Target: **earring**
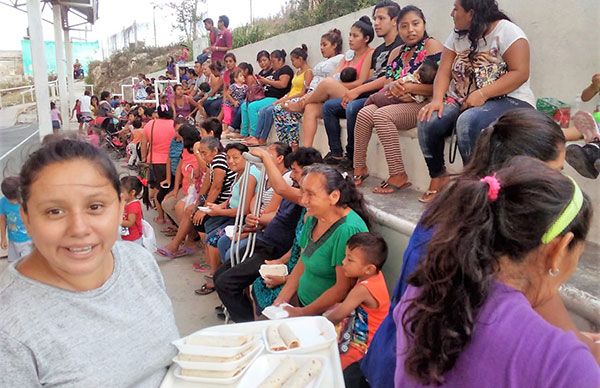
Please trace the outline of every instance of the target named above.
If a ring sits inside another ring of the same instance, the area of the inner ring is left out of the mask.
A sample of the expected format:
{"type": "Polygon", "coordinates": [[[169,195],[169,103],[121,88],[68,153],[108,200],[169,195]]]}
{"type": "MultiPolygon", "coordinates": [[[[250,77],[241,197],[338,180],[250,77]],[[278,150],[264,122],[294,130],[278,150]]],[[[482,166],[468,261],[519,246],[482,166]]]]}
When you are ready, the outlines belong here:
{"type": "Polygon", "coordinates": [[[552,269],[552,268],[548,270],[549,275],[553,277],[555,277],[559,274],[560,270],[558,269],[552,269]]]}

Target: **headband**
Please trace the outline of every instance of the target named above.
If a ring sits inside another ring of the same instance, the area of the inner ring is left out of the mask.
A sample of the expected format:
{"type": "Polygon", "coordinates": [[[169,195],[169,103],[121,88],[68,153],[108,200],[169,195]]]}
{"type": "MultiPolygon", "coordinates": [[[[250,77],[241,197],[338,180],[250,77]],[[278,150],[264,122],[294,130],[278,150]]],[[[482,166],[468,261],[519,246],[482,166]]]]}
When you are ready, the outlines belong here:
{"type": "Polygon", "coordinates": [[[568,178],[573,182],[574,189],[573,196],[568,204],[559,216],[543,235],[540,241],[544,244],[547,244],[562,233],[576,217],[579,213],[583,204],[583,194],[577,183],[570,177],[568,178]]]}

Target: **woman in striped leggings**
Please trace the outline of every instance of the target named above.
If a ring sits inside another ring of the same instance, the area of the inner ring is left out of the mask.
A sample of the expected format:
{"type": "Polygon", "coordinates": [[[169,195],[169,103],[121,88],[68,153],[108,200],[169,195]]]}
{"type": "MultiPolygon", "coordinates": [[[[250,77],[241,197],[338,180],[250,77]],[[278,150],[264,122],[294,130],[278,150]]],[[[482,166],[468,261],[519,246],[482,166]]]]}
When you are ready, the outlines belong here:
{"type": "Polygon", "coordinates": [[[375,130],[383,147],[389,170],[389,178],[372,191],[382,194],[389,194],[410,185],[402,160],[398,131],[411,129],[416,126],[418,110],[426,103],[418,103],[414,101],[411,95],[419,95],[430,96],[432,92],[432,85],[412,83],[403,83],[400,79],[415,72],[428,56],[438,61],[442,46],[437,40],[429,37],[426,31],[425,17],[419,8],[412,6],[406,6],[401,11],[398,24],[399,34],[405,43],[390,53],[385,77],[394,84],[389,86],[392,93],[400,99],[401,103],[378,107],[374,104],[365,105],[358,113],[355,131],[354,163],[354,178],[357,187],[370,175],[366,164],[367,148],[373,130],[375,130]]]}

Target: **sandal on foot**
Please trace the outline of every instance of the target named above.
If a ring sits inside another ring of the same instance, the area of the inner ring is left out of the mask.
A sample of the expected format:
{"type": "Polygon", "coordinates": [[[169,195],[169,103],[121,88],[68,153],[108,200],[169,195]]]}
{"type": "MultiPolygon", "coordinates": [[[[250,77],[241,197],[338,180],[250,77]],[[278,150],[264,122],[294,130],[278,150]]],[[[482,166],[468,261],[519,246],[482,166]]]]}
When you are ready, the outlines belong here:
{"type": "Polygon", "coordinates": [[[211,267],[208,264],[204,263],[194,263],[193,268],[194,271],[196,272],[205,273],[209,271],[210,271],[211,267]]]}
{"type": "Polygon", "coordinates": [[[358,175],[354,175],[353,178],[354,183],[356,187],[360,187],[364,182],[370,175],[369,173],[365,173],[367,174],[358,175]]]}
{"type": "Polygon", "coordinates": [[[206,285],[205,283],[201,288],[197,289],[194,291],[196,295],[206,295],[210,294],[215,291],[215,287],[208,287],[207,283],[206,285]]]}
{"type": "Polygon", "coordinates": [[[427,190],[418,200],[419,202],[424,203],[429,203],[433,201],[438,192],[438,190],[427,190]]]}
{"type": "Polygon", "coordinates": [[[175,253],[176,257],[180,257],[194,255],[196,252],[196,250],[192,248],[188,247],[180,247],[175,253]]]}
{"type": "Polygon", "coordinates": [[[166,257],[172,259],[176,258],[176,252],[172,252],[172,251],[164,247],[159,247],[156,252],[160,255],[164,257],[166,257]]]}
{"type": "Polygon", "coordinates": [[[411,182],[407,182],[401,185],[402,186],[397,186],[393,184],[386,180],[381,183],[380,186],[373,189],[373,193],[378,194],[392,194],[398,191],[409,187],[413,184],[411,182]]]}

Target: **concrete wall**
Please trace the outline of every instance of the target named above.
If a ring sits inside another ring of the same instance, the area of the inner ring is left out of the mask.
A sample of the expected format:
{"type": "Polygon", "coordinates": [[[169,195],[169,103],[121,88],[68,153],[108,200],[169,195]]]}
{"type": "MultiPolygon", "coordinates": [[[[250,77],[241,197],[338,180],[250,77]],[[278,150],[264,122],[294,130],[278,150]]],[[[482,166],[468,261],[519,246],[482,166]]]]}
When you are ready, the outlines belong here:
{"type": "MultiPolygon", "coordinates": [[[[598,39],[600,28],[600,0],[582,0],[574,1],[558,0],[554,1],[542,0],[499,0],[500,7],[524,30],[530,40],[532,57],[531,76],[531,83],[536,96],[555,96],[571,104],[576,95],[589,84],[592,75],[600,71],[600,53],[598,39]]],[[[353,22],[363,15],[371,15],[372,9],[368,8],[322,24],[295,31],[234,50],[238,60],[255,64],[256,53],[262,49],[269,51],[284,48],[288,53],[303,42],[309,47],[309,62],[314,64],[320,61],[319,40],[321,35],[332,28],[340,29],[345,39],[353,22]]],[[[454,0],[415,0],[410,3],[422,8],[427,19],[428,32],[439,40],[444,41],[452,30],[453,25],[450,14],[454,0]]],[[[374,40],[373,47],[380,43],[380,40],[374,40]]],[[[407,5],[407,2],[400,1],[400,5],[407,5]]]]}

